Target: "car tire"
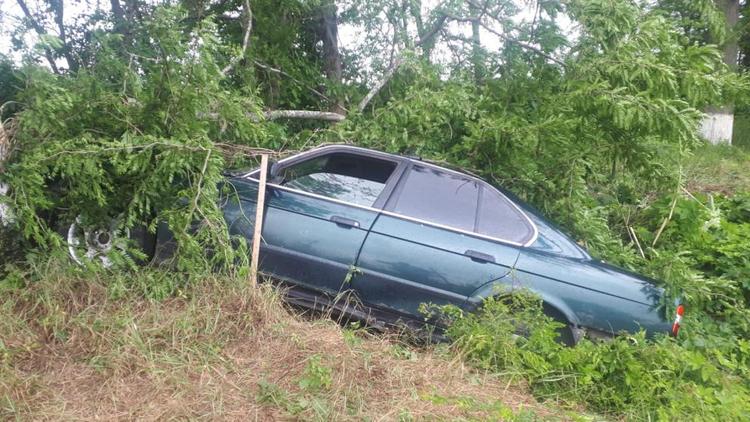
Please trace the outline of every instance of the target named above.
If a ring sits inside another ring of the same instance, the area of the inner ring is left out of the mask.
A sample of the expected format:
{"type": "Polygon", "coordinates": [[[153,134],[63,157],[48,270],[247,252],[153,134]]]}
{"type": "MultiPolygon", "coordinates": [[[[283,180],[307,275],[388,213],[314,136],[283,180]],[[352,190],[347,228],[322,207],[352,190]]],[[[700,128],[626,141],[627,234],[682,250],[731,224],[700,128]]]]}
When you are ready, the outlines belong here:
{"type": "Polygon", "coordinates": [[[558,334],[557,341],[562,344],[571,347],[576,345],[579,339],[575,331],[575,327],[559,310],[545,302],[543,304],[543,311],[546,316],[563,325],[557,329],[558,334]]]}
{"type": "Polygon", "coordinates": [[[152,263],[155,257],[156,251],[156,234],[150,233],[146,225],[141,224],[130,230],[130,239],[134,242],[134,246],[138,248],[145,256],[142,260],[140,258],[137,262],[141,265],[148,265],[152,263]]]}

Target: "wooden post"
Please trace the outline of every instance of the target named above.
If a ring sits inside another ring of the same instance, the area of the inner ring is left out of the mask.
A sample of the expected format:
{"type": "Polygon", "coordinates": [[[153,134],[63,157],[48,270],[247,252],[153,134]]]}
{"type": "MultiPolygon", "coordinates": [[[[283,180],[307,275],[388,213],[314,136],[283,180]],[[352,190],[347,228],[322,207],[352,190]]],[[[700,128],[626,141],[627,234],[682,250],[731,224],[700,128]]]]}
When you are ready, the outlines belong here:
{"type": "Polygon", "coordinates": [[[254,225],[254,229],[251,260],[251,281],[253,286],[257,285],[258,279],[257,275],[258,271],[260,246],[262,231],[266,187],[268,164],[268,154],[262,154],[261,159],[260,176],[259,181],[255,220],[254,225]]]}

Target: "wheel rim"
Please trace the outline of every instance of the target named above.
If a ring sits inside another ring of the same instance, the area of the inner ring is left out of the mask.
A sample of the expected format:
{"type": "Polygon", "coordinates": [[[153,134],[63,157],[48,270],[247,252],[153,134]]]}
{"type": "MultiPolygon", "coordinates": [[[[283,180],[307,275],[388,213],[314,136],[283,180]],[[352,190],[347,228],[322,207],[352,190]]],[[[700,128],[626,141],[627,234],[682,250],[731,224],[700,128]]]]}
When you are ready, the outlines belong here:
{"type": "Polygon", "coordinates": [[[112,255],[125,253],[127,240],[129,237],[129,230],[119,228],[120,219],[112,219],[104,224],[96,224],[92,226],[84,226],[80,215],[68,228],[67,240],[69,255],[78,265],[84,265],[88,262],[97,264],[109,269],[113,264],[112,255]]]}

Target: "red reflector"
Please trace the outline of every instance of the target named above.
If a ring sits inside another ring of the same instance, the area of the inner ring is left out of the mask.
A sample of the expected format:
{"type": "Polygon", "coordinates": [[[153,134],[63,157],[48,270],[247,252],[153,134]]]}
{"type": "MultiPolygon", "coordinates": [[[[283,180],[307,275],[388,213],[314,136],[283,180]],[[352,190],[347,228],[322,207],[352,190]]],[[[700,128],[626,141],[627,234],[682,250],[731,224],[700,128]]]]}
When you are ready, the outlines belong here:
{"type": "Polygon", "coordinates": [[[681,304],[677,306],[676,313],[676,317],[673,324],[672,329],[672,335],[676,337],[679,331],[681,322],[682,321],[682,317],[684,313],[684,306],[681,304]]]}

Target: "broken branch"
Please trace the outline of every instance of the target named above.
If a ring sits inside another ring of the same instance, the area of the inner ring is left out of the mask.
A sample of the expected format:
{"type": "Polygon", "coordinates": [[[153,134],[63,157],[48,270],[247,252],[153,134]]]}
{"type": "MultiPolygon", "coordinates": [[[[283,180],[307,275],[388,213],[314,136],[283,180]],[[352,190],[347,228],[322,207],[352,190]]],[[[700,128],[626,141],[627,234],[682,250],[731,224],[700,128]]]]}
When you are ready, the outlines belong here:
{"type": "Polygon", "coordinates": [[[345,115],[333,112],[300,110],[275,110],[271,111],[268,111],[264,113],[266,120],[274,120],[283,118],[294,119],[313,119],[337,122],[343,121],[346,117],[345,115]]]}
{"type": "Polygon", "coordinates": [[[359,104],[358,109],[361,113],[393,76],[400,66],[403,64],[404,60],[403,55],[399,55],[394,61],[393,63],[387,70],[381,79],[367,94],[362,100],[359,104]]]}
{"type": "Polygon", "coordinates": [[[231,59],[225,68],[221,70],[221,75],[226,76],[240,60],[244,57],[248,47],[250,38],[250,35],[252,31],[252,11],[250,5],[250,0],[244,0],[244,13],[247,19],[244,32],[242,48],[240,53],[231,59]]]}

